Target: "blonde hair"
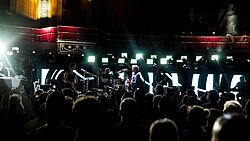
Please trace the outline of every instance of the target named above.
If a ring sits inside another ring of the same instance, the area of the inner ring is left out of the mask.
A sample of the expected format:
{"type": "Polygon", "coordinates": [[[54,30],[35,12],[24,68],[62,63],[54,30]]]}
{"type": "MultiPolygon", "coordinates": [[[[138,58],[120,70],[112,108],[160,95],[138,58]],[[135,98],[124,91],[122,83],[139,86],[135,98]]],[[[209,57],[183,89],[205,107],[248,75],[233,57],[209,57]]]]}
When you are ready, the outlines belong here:
{"type": "Polygon", "coordinates": [[[139,70],[139,66],[137,65],[132,65],[132,70],[136,69],[139,70]]]}

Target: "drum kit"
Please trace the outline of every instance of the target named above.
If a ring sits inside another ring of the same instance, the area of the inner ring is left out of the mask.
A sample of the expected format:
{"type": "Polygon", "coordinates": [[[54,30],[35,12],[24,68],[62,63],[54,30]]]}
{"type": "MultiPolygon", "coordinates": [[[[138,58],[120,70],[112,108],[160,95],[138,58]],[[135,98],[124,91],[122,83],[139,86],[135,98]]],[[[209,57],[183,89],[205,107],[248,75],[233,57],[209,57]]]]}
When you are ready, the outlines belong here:
{"type": "MultiPolygon", "coordinates": [[[[105,94],[105,89],[100,85],[104,84],[108,84],[110,80],[107,78],[103,78],[103,79],[98,75],[93,74],[89,72],[84,69],[80,69],[84,72],[84,79],[80,79],[81,82],[82,80],[83,88],[83,93],[87,92],[89,90],[93,90],[94,93],[103,94],[105,94]],[[86,77],[87,76],[89,77],[86,77]]],[[[107,86],[107,87],[109,90],[109,91],[121,89],[123,86],[122,81],[123,83],[123,79],[121,78],[112,78],[112,88],[111,86],[107,86]]],[[[116,73],[122,73],[126,71],[127,71],[127,69],[123,69],[121,70],[120,70],[116,73]]]]}

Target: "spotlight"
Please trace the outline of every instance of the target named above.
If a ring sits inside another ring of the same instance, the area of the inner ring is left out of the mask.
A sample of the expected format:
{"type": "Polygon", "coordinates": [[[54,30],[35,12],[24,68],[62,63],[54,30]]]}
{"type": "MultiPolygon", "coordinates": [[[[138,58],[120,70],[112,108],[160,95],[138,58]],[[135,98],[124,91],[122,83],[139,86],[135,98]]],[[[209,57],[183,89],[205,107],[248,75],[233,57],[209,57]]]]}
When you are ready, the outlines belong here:
{"type": "Polygon", "coordinates": [[[143,59],[143,54],[142,53],[138,53],[137,55],[136,53],[136,59],[143,59]]]}
{"type": "Polygon", "coordinates": [[[121,57],[123,57],[127,58],[128,56],[128,54],[126,53],[121,53],[121,57]]]}
{"type": "Polygon", "coordinates": [[[90,63],[94,63],[95,61],[95,56],[88,56],[88,62],[90,63]]]}
{"type": "Polygon", "coordinates": [[[154,61],[153,59],[147,59],[146,62],[146,64],[151,65],[153,65],[154,61]]]}
{"type": "Polygon", "coordinates": [[[19,47],[12,47],[12,52],[14,52],[19,53],[19,49],[20,51],[19,47]]]}
{"type": "Polygon", "coordinates": [[[218,55],[212,55],[211,58],[211,60],[216,61],[218,61],[219,57],[218,55]]]}
{"type": "Polygon", "coordinates": [[[169,60],[173,58],[172,55],[166,55],[166,59],[169,60]]]}
{"type": "Polygon", "coordinates": [[[165,58],[160,58],[160,64],[163,64],[161,65],[165,64],[164,65],[167,64],[167,59],[165,58]]]}
{"type": "Polygon", "coordinates": [[[130,63],[133,64],[137,64],[137,59],[131,59],[130,63]]]}
{"type": "Polygon", "coordinates": [[[157,59],[157,55],[151,55],[150,58],[153,59],[157,59]]]}
{"type": "Polygon", "coordinates": [[[105,57],[103,57],[102,60],[102,64],[108,64],[109,60],[109,58],[105,57]]]}
{"type": "Polygon", "coordinates": [[[196,56],[196,62],[197,62],[202,59],[202,56],[196,56]]]}
{"type": "Polygon", "coordinates": [[[118,58],[118,64],[124,64],[125,62],[125,58],[118,58]]]}

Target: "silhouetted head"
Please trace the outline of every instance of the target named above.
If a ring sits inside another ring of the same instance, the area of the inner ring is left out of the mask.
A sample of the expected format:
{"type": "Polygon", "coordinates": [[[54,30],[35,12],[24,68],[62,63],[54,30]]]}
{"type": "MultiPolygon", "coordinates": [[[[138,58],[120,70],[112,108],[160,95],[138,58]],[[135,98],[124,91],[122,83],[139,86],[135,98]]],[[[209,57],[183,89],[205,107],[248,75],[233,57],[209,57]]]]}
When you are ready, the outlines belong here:
{"type": "Polygon", "coordinates": [[[149,141],[168,141],[166,140],[173,141],[179,141],[178,130],[176,123],[172,120],[167,118],[163,118],[155,121],[151,124],[149,131],[149,141]]]}
{"type": "Polygon", "coordinates": [[[212,136],[211,141],[238,141],[247,140],[249,137],[250,124],[249,120],[244,117],[243,115],[236,113],[228,113],[230,114],[225,114],[217,118],[213,126],[212,132],[212,136]]]}

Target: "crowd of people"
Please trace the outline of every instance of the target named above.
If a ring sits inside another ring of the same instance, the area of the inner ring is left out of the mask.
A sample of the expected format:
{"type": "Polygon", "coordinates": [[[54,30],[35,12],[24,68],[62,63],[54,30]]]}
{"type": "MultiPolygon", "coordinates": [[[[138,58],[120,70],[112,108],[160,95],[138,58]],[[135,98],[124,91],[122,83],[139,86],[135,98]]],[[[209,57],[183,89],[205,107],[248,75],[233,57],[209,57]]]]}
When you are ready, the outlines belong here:
{"type": "Polygon", "coordinates": [[[137,65],[132,66],[130,81],[130,88],[126,89],[122,87],[111,89],[106,88],[114,87],[111,74],[109,68],[105,69],[102,77],[103,89],[102,93],[90,89],[83,93],[75,93],[75,85],[78,81],[73,70],[76,68],[76,64],[72,63],[68,65],[69,70],[64,72],[64,80],[65,84],[70,84],[61,89],[52,88],[47,91],[43,89],[34,89],[33,85],[24,84],[25,90],[10,92],[7,87],[0,80],[1,87],[0,92],[1,96],[0,98],[1,138],[6,140],[17,141],[39,141],[50,140],[73,141],[99,141],[103,140],[118,141],[164,141],[168,140],[175,141],[207,141],[244,140],[248,138],[247,132],[250,128],[249,116],[250,114],[250,100],[246,99],[244,104],[236,98],[234,94],[230,93],[225,93],[221,94],[215,89],[205,92],[203,96],[198,96],[193,89],[187,89],[184,93],[171,89],[165,89],[162,83],[156,84],[155,89],[152,93],[145,91],[142,83],[145,83],[137,65]]]}

